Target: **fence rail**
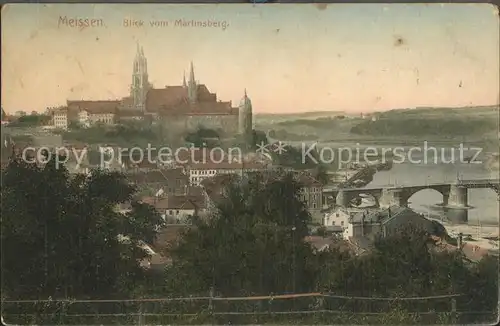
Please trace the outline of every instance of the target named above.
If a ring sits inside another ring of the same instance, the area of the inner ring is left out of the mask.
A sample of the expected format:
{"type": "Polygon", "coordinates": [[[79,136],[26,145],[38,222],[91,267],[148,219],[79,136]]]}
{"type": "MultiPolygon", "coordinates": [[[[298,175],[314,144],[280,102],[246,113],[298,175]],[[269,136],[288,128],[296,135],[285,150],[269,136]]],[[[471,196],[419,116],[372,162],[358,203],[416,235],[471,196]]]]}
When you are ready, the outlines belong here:
{"type": "Polygon", "coordinates": [[[295,298],[312,297],[334,298],[338,299],[355,300],[388,301],[401,301],[424,300],[428,300],[450,298],[454,298],[462,296],[464,294],[450,294],[431,296],[405,297],[374,297],[346,296],[338,295],[331,293],[312,292],[310,293],[272,294],[265,296],[224,297],[210,296],[204,296],[202,297],[196,296],[165,298],[151,298],[129,299],[86,299],[82,300],[78,299],[70,299],[66,298],[62,299],[21,300],[1,300],[2,303],[48,303],[52,302],[85,303],[116,303],[139,302],[158,302],[181,301],[219,300],[222,301],[241,301],[268,300],[291,299],[295,298]]]}
{"type": "Polygon", "coordinates": [[[276,319],[291,318],[291,320],[313,318],[342,318],[343,314],[351,316],[375,316],[390,313],[396,305],[404,308],[407,315],[430,316],[418,318],[438,318],[439,314],[450,315],[466,314],[482,316],[490,316],[495,312],[487,311],[467,311],[467,306],[457,306],[456,299],[465,295],[459,293],[430,296],[400,297],[347,296],[321,292],[273,294],[256,296],[219,297],[210,292],[208,296],[167,297],[162,298],[112,299],[72,299],[14,300],[2,300],[2,315],[7,323],[16,324],[66,324],[70,323],[89,324],[100,323],[140,324],[151,323],[190,323],[194,320],[206,323],[208,318],[214,322],[228,319],[232,323],[245,322],[258,323],[276,319]]]}

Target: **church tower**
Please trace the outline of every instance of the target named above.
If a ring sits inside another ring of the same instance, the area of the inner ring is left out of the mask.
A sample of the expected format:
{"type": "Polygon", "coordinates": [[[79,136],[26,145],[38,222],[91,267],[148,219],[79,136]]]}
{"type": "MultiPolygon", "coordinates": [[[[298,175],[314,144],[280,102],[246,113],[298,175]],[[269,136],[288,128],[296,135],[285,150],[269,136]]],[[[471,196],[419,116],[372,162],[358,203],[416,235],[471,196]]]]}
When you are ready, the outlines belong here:
{"type": "Polygon", "coordinates": [[[240,102],[239,109],[239,117],[238,115],[239,121],[239,134],[242,135],[243,141],[248,145],[255,145],[251,144],[253,131],[252,124],[252,104],[250,99],[247,95],[246,89],[244,90],[244,96],[240,102]]]}
{"type": "Polygon", "coordinates": [[[147,63],[147,59],[145,58],[143,48],[137,45],[137,50],[133,65],[132,83],[131,86],[130,95],[133,100],[133,108],[137,110],[144,111],[145,109],[146,95],[150,87],[148,78],[147,63]]]}
{"type": "Polygon", "coordinates": [[[190,68],[190,75],[188,83],[188,98],[191,104],[192,103],[196,103],[197,99],[197,85],[195,79],[193,64],[191,61],[190,68]]]}

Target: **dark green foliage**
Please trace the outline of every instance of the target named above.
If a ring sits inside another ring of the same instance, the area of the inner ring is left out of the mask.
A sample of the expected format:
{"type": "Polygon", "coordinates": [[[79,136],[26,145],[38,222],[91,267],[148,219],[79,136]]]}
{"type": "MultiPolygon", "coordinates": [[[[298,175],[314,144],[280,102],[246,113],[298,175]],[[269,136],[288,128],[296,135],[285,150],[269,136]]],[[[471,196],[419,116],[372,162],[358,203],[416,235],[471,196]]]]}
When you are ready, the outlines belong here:
{"type": "Polygon", "coordinates": [[[64,168],[57,169],[52,161],[43,168],[17,160],[12,162],[2,174],[2,203],[1,207],[2,225],[2,293],[11,298],[77,298],[122,297],[127,295],[144,276],[138,261],[146,256],[146,252],[138,247],[139,241],[152,241],[156,233],[156,226],[161,224],[161,217],[149,207],[142,204],[134,204],[132,211],[125,216],[115,211],[115,205],[130,200],[135,191],[121,174],[93,171],[90,176],[80,175],[70,178],[64,168]],[[119,235],[128,237],[129,241],[121,241],[119,235]]]}
{"type": "Polygon", "coordinates": [[[264,177],[258,175],[253,177],[243,186],[232,184],[227,189],[228,197],[218,202],[218,213],[207,222],[200,222],[197,227],[186,234],[179,246],[173,248],[174,266],[168,271],[167,275],[180,273],[190,280],[188,289],[182,287],[188,284],[173,283],[177,293],[188,293],[203,294],[212,286],[218,294],[226,296],[256,294],[266,294],[273,291],[282,292],[304,291],[312,285],[307,263],[312,256],[311,248],[303,242],[310,217],[303,205],[297,198],[300,187],[289,174],[267,182],[264,177]],[[295,275],[291,270],[295,265],[295,275]]]}
{"type": "Polygon", "coordinates": [[[211,316],[207,300],[149,302],[89,303],[39,303],[35,305],[4,308],[6,316],[17,311],[31,324],[133,324],[139,321],[132,314],[142,309],[147,313],[179,315],[146,316],[145,324],[228,324],[280,323],[285,324],[430,324],[490,322],[496,319],[498,296],[498,258],[487,257],[478,263],[471,263],[459,252],[437,252],[427,234],[417,229],[402,229],[400,233],[375,240],[371,251],[358,255],[341,248],[346,244],[339,240],[327,251],[315,252],[305,238],[310,217],[299,197],[300,186],[289,174],[271,175],[257,174],[241,180],[236,177],[225,189],[224,195],[216,203],[217,209],[209,219],[193,218],[194,227],[185,232],[179,243],[170,249],[174,264],[159,274],[147,274],[138,267],[138,260],[146,255],[137,245],[140,240],[151,242],[161,218],[147,205],[134,203],[131,213],[121,215],[112,210],[116,203],[132,198],[134,189],[127,185],[122,175],[95,171],[92,175],[69,178],[65,170],[57,170],[50,164],[43,169],[13,161],[2,176],[2,296],[8,298],[105,298],[205,296],[210,295],[227,297],[291,293],[320,292],[333,295],[368,297],[373,299],[323,297],[280,300],[229,301],[219,300],[213,302],[211,316]],[[398,298],[421,297],[462,293],[453,306],[451,298],[411,300],[379,300],[375,298],[398,298]],[[300,314],[268,314],[264,312],[316,310],[327,309],[337,312],[300,314]],[[128,235],[129,243],[117,241],[118,234],[128,235]],[[220,315],[228,311],[244,312],[248,315],[220,315]],[[29,316],[37,312],[52,314],[43,318],[29,316]],[[70,317],[65,314],[87,314],[87,317],[70,317]]]}
{"type": "Polygon", "coordinates": [[[252,141],[253,149],[257,149],[257,144],[268,144],[269,142],[266,133],[262,131],[253,129],[252,132],[252,137],[253,137],[252,141]]]}
{"type": "Polygon", "coordinates": [[[10,123],[8,127],[35,127],[39,126],[46,125],[50,122],[51,118],[49,115],[26,115],[20,117],[16,120],[10,123]]]}
{"type": "Polygon", "coordinates": [[[89,144],[101,144],[105,143],[114,144],[124,147],[130,148],[136,146],[146,147],[149,144],[157,145],[161,140],[158,134],[152,130],[150,126],[145,125],[128,123],[110,127],[102,125],[98,125],[87,128],[80,128],[64,133],[63,136],[64,140],[83,142],[89,144]]]}
{"type": "Polygon", "coordinates": [[[271,152],[276,164],[282,166],[287,167],[291,167],[297,169],[308,169],[315,168],[320,160],[319,159],[319,154],[316,149],[310,153],[313,158],[316,159],[316,162],[308,156],[303,154],[301,149],[290,145],[286,145],[285,150],[281,153],[271,152]]]}
{"type": "Polygon", "coordinates": [[[218,146],[219,142],[216,140],[220,139],[219,133],[215,130],[206,128],[199,126],[195,131],[187,133],[184,138],[185,141],[194,145],[194,147],[200,148],[203,147],[213,147],[218,146]]]}

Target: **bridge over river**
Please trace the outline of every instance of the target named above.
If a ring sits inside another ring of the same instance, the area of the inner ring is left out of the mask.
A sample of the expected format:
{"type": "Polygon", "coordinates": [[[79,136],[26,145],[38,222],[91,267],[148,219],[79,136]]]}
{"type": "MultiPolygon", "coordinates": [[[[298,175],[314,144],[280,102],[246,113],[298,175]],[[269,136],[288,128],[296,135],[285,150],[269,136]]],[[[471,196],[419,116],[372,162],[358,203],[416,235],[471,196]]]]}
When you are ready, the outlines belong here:
{"type": "Polygon", "coordinates": [[[333,196],[337,206],[349,207],[352,206],[353,201],[361,197],[361,195],[368,195],[374,198],[377,207],[384,207],[396,205],[399,206],[407,206],[409,198],[421,190],[430,189],[437,190],[442,196],[442,205],[448,208],[465,209],[469,207],[468,202],[468,189],[492,189],[498,194],[500,194],[500,179],[458,180],[453,183],[429,183],[418,185],[407,186],[391,185],[374,187],[356,188],[348,187],[344,188],[332,187],[325,187],[323,193],[325,197],[333,196]]]}

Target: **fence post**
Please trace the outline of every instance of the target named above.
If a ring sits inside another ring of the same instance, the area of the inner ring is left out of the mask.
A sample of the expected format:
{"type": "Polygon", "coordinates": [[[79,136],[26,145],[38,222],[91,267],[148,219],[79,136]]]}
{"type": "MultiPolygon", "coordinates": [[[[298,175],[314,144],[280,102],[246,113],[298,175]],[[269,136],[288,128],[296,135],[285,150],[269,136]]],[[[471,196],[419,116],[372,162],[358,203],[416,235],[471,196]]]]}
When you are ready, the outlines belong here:
{"type": "Polygon", "coordinates": [[[212,287],[210,288],[209,297],[209,311],[210,315],[212,315],[214,310],[213,300],[214,294],[214,288],[212,287]]]}
{"type": "Polygon", "coordinates": [[[140,326],[145,324],[145,320],[143,303],[142,300],[139,304],[139,310],[138,321],[138,325],[140,326]]]}
{"type": "Polygon", "coordinates": [[[452,309],[452,313],[454,318],[458,318],[458,316],[456,306],[456,298],[453,297],[451,301],[452,309]]]}

